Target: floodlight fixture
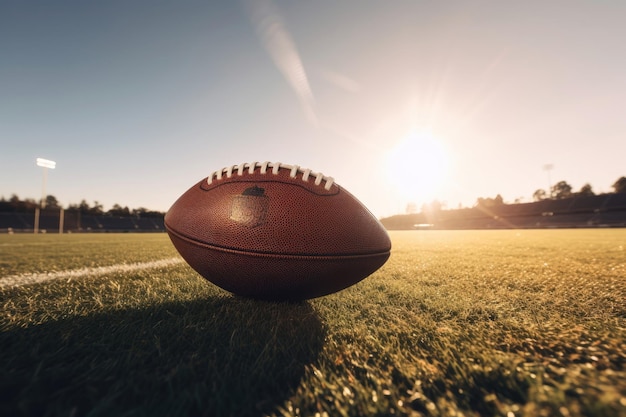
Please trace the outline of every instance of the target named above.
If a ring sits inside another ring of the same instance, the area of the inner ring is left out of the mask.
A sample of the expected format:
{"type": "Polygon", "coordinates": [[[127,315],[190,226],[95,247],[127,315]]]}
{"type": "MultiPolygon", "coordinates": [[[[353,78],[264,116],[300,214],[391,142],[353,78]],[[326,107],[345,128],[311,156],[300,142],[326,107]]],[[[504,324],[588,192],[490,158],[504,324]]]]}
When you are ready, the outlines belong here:
{"type": "Polygon", "coordinates": [[[37,166],[39,166],[45,168],[53,169],[56,167],[56,163],[57,162],[42,158],[37,158],[36,161],[37,166]]]}

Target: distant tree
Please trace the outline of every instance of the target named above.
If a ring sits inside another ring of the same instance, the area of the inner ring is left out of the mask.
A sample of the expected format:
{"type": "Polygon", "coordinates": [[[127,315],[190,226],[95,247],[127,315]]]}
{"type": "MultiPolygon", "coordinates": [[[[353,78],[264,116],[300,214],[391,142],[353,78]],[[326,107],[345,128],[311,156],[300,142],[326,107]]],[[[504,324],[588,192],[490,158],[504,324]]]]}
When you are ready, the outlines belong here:
{"type": "Polygon", "coordinates": [[[443,203],[437,200],[433,200],[432,202],[428,203],[424,203],[421,208],[423,214],[424,213],[433,213],[441,211],[443,207],[443,203]]]}
{"type": "Polygon", "coordinates": [[[585,183],[587,184],[583,185],[578,193],[578,195],[583,196],[594,196],[595,194],[592,189],[592,187],[589,183],[585,183]]]}
{"type": "Polygon", "coordinates": [[[60,208],[59,203],[56,197],[52,195],[47,195],[45,199],[45,207],[51,209],[56,209],[60,208]]]}
{"type": "Polygon", "coordinates": [[[626,193],[626,177],[623,176],[617,180],[612,186],[614,189],[616,194],[617,193],[626,193]]]}
{"type": "MultiPolygon", "coordinates": [[[[4,196],[0,196],[0,212],[15,212],[19,213],[32,212],[39,206],[41,202],[32,198],[20,199],[18,195],[12,194],[8,199],[4,196]]],[[[137,209],[130,210],[127,206],[123,207],[116,203],[106,214],[118,216],[131,216],[157,218],[162,218],[165,213],[151,210],[141,207],[137,209]]],[[[103,206],[98,201],[94,201],[93,206],[90,206],[84,199],[78,204],[70,204],[66,210],[84,215],[95,215],[97,216],[104,215],[103,206]]],[[[45,197],[46,208],[62,208],[59,202],[52,194],[45,197]]]]}
{"type": "Polygon", "coordinates": [[[414,214],[418,212],[417,206],[415,202],[411,202],[409,203],[408,203],[405,210],[406,212],[406,214],[414,214]]]}
{"type": "Polygon", "coordinates": [[[12,194],[8,201],[4,199],[0,206],[0,211],[7,212],[28,212],[33,211],[40,204],[33,199],[29,199],[21,200],[16,194],[12,194]]]}
{"type": "Polygon", "coordinates": [[[20,209],[23,204],[19,198],[16,194],[12,194],[9,200],[2,204],[3,210],[3,211],[7,212],[11,212],[20,211],[20,209]]]}
{"type": "Polygon", "coordinates": [[[78,207],[78,211],[79,210],[81,214],[90,214],[90,211],[91,209],[88,203],[84,199],[79,203],[78,207]]]}
{"type": "Polygon", "coordinates": [[[143,207],[140,207],[132,210],[132,215],[138,217],[144,217],[145,213],[149,212],[147,211],[149,210],[143,207]]]}
{"type": "Polygon", "coordinates": [[[40,205],[39,204],[38,202],[31,198],[27,198],[20,203],[20,207],[22,207],[21,211],[29,211],[33,210],[40,205]]]}
{"type": "Polygon", "coordinates": [[[94,215],[100,215],[104,214],[103,207],[104,206],[97,201],[94,201],[94,205],[93,206],[90,210],[90,213],[94,215]]]}
{"type": "Polygon", "coordinates": [[[112,208],[106,212],[107,215],[116,216],[126,217],[130,216],[130,211],[128,207],[126,207],[128,206],[122,207],[118,204],[114,204],[112,208]]]}
{"type": "Polygon", "coordinates": [[[140,208],[134,209],[130,212],[133,216],[145,218],[154,218],[163,217],[164,213],[156,211],[152,211],[148,209],[143,207],[138,207],[140,208]]]}
{"type": "Polygon", "coordinates": [[[16,210],[18,210],[23,204],[19,197],[15,194],[12,194],[9,201],[10,205],[16,210]]]}
{"type": "Polygon", "coordinates": [[[547,194],[545,190],[541,189],[537,189],[533,194],[533,200],[535,201],[539,201],[544,200],[547,198],[547,194]]]}
{"type": "Polygon", "coordinates": [[[572,196],[572,186],[568,184],[568,183],[564,181],[561,181],[552,186],[552,195],[557,199],[562,199],[567,198],[572,196]]]}
{"type": "Polygon", "coordinates": [[[499,193],[495,198],[484,198],[480,197],[477,199],[476,206],[484,207],[488,208],[497,206],[505,204],[502,197],[499,193]]]}

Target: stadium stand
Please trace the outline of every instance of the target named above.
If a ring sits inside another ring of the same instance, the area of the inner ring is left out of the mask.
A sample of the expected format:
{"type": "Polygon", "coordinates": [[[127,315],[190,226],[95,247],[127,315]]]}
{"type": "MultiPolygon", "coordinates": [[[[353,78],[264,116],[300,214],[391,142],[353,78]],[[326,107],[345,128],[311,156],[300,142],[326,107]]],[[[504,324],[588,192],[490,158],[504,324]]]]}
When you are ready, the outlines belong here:
{"type": "Polygon", "coordinates": [[[626,193],[622,193],[618,194],[608,194],[607,196],[606,211],[621,210],[626,210],[626,193]]]}
{"type": "MultiPolygon", "coordinates": [[[[64,212],[63,232],[165,232],[163,217],[123,217],[83,215],[77,212],[64,212]]],[[[13,232],[34,232],[35,212],[21,213],[8,212],[10,213],[0,213],[0,233],[13,232]]],[[[42,210],[39,219],[39,231],[44,232],[59,233],[59,218],[60,214],[58,210],[42,210]]]]}
{"type": "Polygon", "coordinates": [[[560,200],[548,199],[531,203],[494,205],[489,207],[476,206],[471,208],[452,210],[444,210],[434,213],[406,215],[400,215],[380,220],[388,229],[397,230],[416,229],[419,224],[431,224],[430,229],[491,229],[514,228],[570,228],[593,227],[626,227],[626,194],[605,194],[594,196],[576,196],[560,200]]]}
{"type": "Polygon", "coordinates": [[[0,213],[0,230],[5,230],[12,229],[16,230],[29,229],[33,230],[34,215],[30,216],[30,221],[26,220],[26,215],[22,213],[0,213]]]}
{"type": "Polygon", "coordinates": [[[572,203],[570,207],[570,212],[592,212],[596,210],[600,210],[604,209],[609,200],[606,195],[602,195],[598,196],[589,196],[574,198],[572,203]]]}

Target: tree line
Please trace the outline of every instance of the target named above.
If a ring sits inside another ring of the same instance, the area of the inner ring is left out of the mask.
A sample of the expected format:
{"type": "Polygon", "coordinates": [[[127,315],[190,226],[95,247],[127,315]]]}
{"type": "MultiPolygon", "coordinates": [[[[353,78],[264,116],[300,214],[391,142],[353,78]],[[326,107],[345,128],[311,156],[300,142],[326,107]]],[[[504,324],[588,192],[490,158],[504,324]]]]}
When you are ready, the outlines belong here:
{"type": "MultiPolygon", "coordinates": [[[[548,199],[564,199],[574,197],[583,197],[596,195],[589,183],[584,184],[579,191],[574,191],[574,188],[570,184],[565,181],[559,181],[551,186],[549,190],[541,189],[537,189],[533,194],[533,201],[540,201],[548,199]]],[[[622,175],[612,186],[615,193],[626,193],[626,177],[622,175]]],[[[504,204],[502,198],[499,194],[495,199],[491,199],[491,205],[504,204]]],[[[482,199],[478,198],[477,205],[489,205],[489,199],[482,199]]]]}
{"type": "MultiPolygon", "coordinates": [[[[541,189],[537,189],[532,196],[534,201],[540,201],[548,199],[563,199],[575,197],[583,197],[596,195],[589,183],[584,184],[579,191],[575,191],[571,185],[565,181],[559,181],[551,186],[549,190],[541,189]]],[[[477,201],[477,206],[492,206],[504,204],[503,198],[499,195],[493,199],[489,198],[485,199],[480,197],[477,201]]],[[[626,177],[622,175],[612,186],[615,193],[626,193],[626,177]]]]}
{"type": "MultiPolygon", "coordinates": [[[[565,181],[559,181],[550,187],[548,191],[544,189],[537,189],[533,194],[533,201],[540,201],[548,199],[562,199],[574,197],[594,196],[596,194],[589,183],[584,184],[579,191],[574,191],[573,187],[565,181]]],[[[499,206],[505,204],[503,197],[499,193],[495,198],[489,197],[479,197],[476,201],[475,206],[487,208],[499,206]]],[[[445,203],[435,200],[433,202],[423,204],[421,208],[421,213],[436,212],[446,208],[445,203]]],[[[626,193],[626,176],[621,176],[612,186],[614,193],[626,193]]],[[[406,214],[412,214],[418,213],[418,206],[414,203],[409,203],[406,208],[406,214]]],[[[522,203],[520,199],[515,199],[514,204],[522,203]]]]}
{"type": "MultiPolygon", "coordinates": [[[[122,207],[120,204],[114,204],[111,209],[104,211],[103,205],[96,201],[91,205],[84,199],[78,204],[71,204],[63,209],[67,212],[76,212],[85,215],[125,217],[164,217],[164,212],[155,211],[142,207],[131,209],[127,206],[122,207]]],[[[14,193],[8,200],[0,196],[0,212],[15,212],[19,213],[26,212],[33,212],[38,207],[45,206],[46,209],[57,210],[63,208],[54,195],[47,195],[42,204],[31,198],[21,199],[14,193]]]]}

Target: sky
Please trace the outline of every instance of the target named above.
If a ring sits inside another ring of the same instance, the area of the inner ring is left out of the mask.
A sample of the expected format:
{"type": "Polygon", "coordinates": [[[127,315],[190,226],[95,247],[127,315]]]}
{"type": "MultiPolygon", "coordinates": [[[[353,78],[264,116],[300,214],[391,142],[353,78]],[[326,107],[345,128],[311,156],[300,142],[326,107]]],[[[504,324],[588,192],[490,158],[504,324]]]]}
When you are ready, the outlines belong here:
{"type": "Polygon", "coordinates": [[[35,165],[37,156],[58,162],[56,168],[47,172],[46,191],[65,205],[98,201],[106,210],[115,205],[166,211],[184,191],[217,169],[246,162],[269,161],[296,164],[331,177],[364,203],[378,218],[403,213],[410,202],[420,206],[437,198],[449,208],[473,206],[477,199],[501,195],[505,202],[531,202],[534,191],[564,180],[577,190],[588,182],[596,193],[613,191],[612,184],[626,173],[626,48],[626,1],[568,0],[510,2],[494,1],[288,1],[274,0],[210,1],[113,0],[103,1],[0,1],[0,197],[41,198],[44,169],[35,165]]]}

